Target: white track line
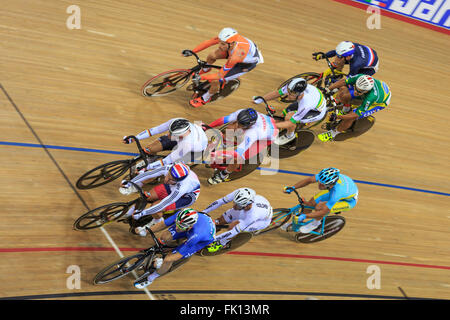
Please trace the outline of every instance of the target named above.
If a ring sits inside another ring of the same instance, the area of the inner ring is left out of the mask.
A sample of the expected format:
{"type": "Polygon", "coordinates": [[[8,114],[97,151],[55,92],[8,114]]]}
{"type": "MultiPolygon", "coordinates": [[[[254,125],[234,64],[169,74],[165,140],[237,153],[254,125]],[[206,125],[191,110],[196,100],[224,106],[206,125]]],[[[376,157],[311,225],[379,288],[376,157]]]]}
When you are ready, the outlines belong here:
{"type": "MultiPolygon", "coordinates": [[[[107,239],[115,250],[121,259],[122,258],[125,256],[123,254],[118,247],[109,234],[103,227],[100,227],[101,230],[107,239]]],[[[145,293],[146,293],[151,300],[156,300],[156,299],[147,288],[144,288],[145,293]]],[[[137,279],[137,276],[134,270],[133,272],[132,272],[136,279],[137,279]]]]}

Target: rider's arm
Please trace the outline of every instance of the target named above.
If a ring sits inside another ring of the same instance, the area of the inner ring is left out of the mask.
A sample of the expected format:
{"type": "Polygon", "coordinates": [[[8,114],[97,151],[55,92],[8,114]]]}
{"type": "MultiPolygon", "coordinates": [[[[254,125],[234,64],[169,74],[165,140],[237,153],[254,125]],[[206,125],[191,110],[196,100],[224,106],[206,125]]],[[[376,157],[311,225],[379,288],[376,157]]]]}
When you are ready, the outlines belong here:
{"type": "Polygon", "coordinates": [[[141,186],[148,180],[159,176],[163,176],[167,174],[169,168],[168,166],[164,166],[154,170],[145,172],[138,175],[131,180],[131,182],[135,183],[141,186]]]}
{"type": "Polygon", "coordinates": [[[294,185],[295,189],[303,188],[304,187],[311,184],[316,182],[316,177],[314,174],[313,176],[306,178],[298,182],[294,185]]]}
{"type": "Polygon", "coordinates": [[[144,210],[140,213],[133,215],[134,219],[140,219],[141,217],[157,213],[163,211],[163,209],[170,205],[174,203],[185,194],[187,193],[186,190],[182,190],[181,185],[182,187],[181,183],[180,183],[176,185],[174,189],[170,194],[155,205],[150,207],[150,208],[144,210]]]}
{"type": "Polygon", "coordinates": [[[330,50],[332,51],[329,51],[326,53],[325,54],[326,57],[330,58],[336,56],[336,51],[334,50],[330,50]]]}
{"type": "Polygon", "coordinates": [[[214,37],[214,38],[207,40],[201,43],[192,50],[195,53],[197,53],[211,46],[218,44],[220,41],[218,37],[214,37]]]}
{"type": "Polygon", "coordinates": [[[240,109],[227,116],[222,117],[216,120],[209,124],[209,126],[213,128],[227,123],[236,121],[237,120],[237,116],[242,109],[240,109]]]}
{"type": "Polygon", "coordinates": [[[174,119],[170,119],[170,120],[156,127],[150,128],[152,129],[147,129],[137,135],[138,140],[141,140],[149,138],[151,136],[152,136],[165,132],[169,130],[169,126],[171,122],[174,119]]]}
{"type": "Polygon", "coordinates": [[[208,213],[217,209],[223,205],[229,203],[233,201],[236,190],[222,198],[219,199],[210,204],[206,209],[201,212],[208,213]]]}
{"type": "Polygon", "coordinates": [[[336,82],[331,84],[328,88],[329,90],[333,90],[334,89],[339,88],[346,85],[347,83],[346,84],[346,79],[341,79],[337,81],[336,82]]]}
{"type": "Polygon", "coordinates": [[[236,46],[233,51],[233,52],[229,57],[227,61],[219,71],[218,73],[210,73],[204,74],[199,78],[203,81],[204,80],[212,81],[217,80],[223,80],[226,76],[229,71],[238,63],[242,62],[245,58],[247,54],[248,50],[249,49],[238,47],[236,46]]]}

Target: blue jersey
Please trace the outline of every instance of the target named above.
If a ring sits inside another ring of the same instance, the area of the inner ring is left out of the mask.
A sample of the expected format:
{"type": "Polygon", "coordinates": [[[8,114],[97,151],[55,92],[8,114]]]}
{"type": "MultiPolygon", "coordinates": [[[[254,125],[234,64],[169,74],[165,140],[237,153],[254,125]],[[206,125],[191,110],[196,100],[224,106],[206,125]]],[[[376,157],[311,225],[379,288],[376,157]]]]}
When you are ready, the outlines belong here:
{"type": "MultiPolygon", "coordinates": [[[[349,201],[357,200],[358,194],[358,189],[356,185],[352,179],[347,176],[343,174],[339,174],[339,178],[337,182],[329,191],[329,195],[327,198],[327,207],[331,210],[336,203],[340,201],[349,201]]],[[[317,182],[319,179],[319,173],[315,177],[317,182]]]]}
{"type": "Polygon", "coordinates": [[[215,231],[216,233],[215,225],[211,218],[207,215],[202,213],[198,213],[198,220],[190,230],[183,232],[177,232],[176,230],[175,221],[177,214],[171,216],[164,221],[166,226],[168,226],[174,240],[182,238],[187,238],[185,242],[173,250],[173,253],[177,252],[181,254],[185,258],[190,256],[202,249],[215,240],[215,231]]]}
{"type": "MultiPolygon", "coordinates": [[[[348,76],[353,76],[357,74],[362,74],[371,75],[375,74],[378,63],[378,57],[376,51],[369,47],[354,42],[355,47],[355,51],[350,61],[347,61],[344,63],[349,64],[350,68],[348,76]]],[[[326,53],[326,57],[331,57],[336,56],[336,52],[337,51],[333,50],[326,53]]]]}

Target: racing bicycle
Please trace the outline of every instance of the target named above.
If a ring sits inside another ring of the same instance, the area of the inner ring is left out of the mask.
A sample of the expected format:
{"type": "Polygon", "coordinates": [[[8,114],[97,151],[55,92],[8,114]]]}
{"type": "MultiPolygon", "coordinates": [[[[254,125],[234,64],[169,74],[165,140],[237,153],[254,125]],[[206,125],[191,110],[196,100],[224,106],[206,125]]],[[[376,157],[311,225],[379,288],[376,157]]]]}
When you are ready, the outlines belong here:
{"type": "MultiPolygon", "coordinates": [[[[333,216],[327,215],[322,218],[322,223],[315,229],[308,233],[294,232],[293,228],[298,229],[302,226],[312,222],[313,219],[308,220],[295,225],[294,223],[289,226],[286,231],[289,232],[293,232],[295,241],[303,243],[312,243],[324,240],[338,233],[345,225],[345,218],[339,215],[341,213],[337,212],[333,216]]],[[[315,208],[310,206],[306,206],[302,198],[295,189],[293,190],[297,197],[299,203],[293,207],[289,208],[284,208],[274,209],[271,224],[266,228],[257,232],[258,235],[267,233],[276,229],[287,223],[294,216],[298,216],[304,213],[311,212],[315,208]]]]}
{"type": "MultiPolygon", "coordinates": [[[[122,258],[106,267],[97,274],[93,280],[93,284],[104,284],[121,278],[134,272],[137,272],[137,281],[141,280],[147,277],[157,269],[154,265],[155,258],[163,258],[173,250],[177,246],[174,246],[162,243],[155,235],[151,229],[146,227],[147,231],[151,236],[155,244],[155,245],[149,248],[142,250],[135,254],[122,258]]],[[[163,275],[165,275],[173,271],[188,261],[190,257],[175,261],[168,272],[163,275]]]]}
{"type": "MultiPolygon", "coordinates": [[[[186,87],[186,91],[193,91],[192,99],[201,96],[209,90],[211,82],[207,81],[194,80],[199,73],[204,68],[221,69],[221,66],[211,65],[199,58],[197,54],[190,50],[187,50],[190,54],[196,58],[197,65],[189,69],[176,69],[167,71],[157,75],[145,82],[141,89],[142,95],[146,97],[153,97],[164,96],[174,92],[184,86],[192,79],[192,83],[186,87]]],[[[240,85],[240,79],[234,79],[228,81],[221,86],[218,92],[211,96],[211,102],[224,98],[237,90],[240,85]]]]}

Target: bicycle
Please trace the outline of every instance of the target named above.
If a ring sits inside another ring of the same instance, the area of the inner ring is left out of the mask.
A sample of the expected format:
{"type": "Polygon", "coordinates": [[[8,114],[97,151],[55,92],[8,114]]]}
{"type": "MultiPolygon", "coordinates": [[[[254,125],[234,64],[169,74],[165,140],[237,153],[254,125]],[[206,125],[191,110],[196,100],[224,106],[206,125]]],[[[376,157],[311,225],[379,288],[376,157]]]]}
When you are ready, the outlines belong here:
{"type": "MultiPolygon", "coordinates": [[[[176,69],[167,71],[157,75],[145,82],[141,89],[142,95],[146,97],[152,97],[163,96],[172,93],[181,88],[194,76],[198,75],[200,71],[204,68],[221,69],[221,66],[211,65],[199,58],[197,54],[189,50],[189,52],[197,59],[197,65],[189,69],[176,69]]],[[[236,90],[237,90],[240,85],[240,79],[234,79],[228,81],[221,86],[218,92],[211,96],[211,102],[221,99],[229,95],[236,90]]],[[[201,96],[209,90],[211,82],[207,81],[193,80],[191,84],[185,89],[188,91],[193,91],[192,99],[201,96]]]]}
{"type": "Polygon", "coordinates": [[[136,143],[139,153],[139,154],[130,159],[118,160],[106,163],[96,167],[88,171],[79,178],[76,183],[77,188],[82,189],[89,189],[99,187],[115,180],[125,174],[129,169],[128,180],[131,180],[136,174],[137,167],[142,167],[146,166],[150,163],[162,158],[164,157],[160,155],[148,155],[143,149],[138,139],[134,136],[129,136],[125,139],[133,139],[136,143]]]}
{"type": "MultiPolygon", "coordinates": [[[[128,202],[118,202],[107,204],[91,210],[80,216],[73,224],[73,229],[78,230],[88,230],[98,228],[106,225],[115,221],[119,222],[130,223],[130,232],[135,234],[134,228],[146,225],[153,219],[151,215],[146,216],[138,220],[135,220],[131,217],[123,217],[134,204],[135,208],[135,211],[143,211],[148,203],[143,189],[133,182],[128,182],[132,184],[138,191],[139,196],[135,199],[128,202]]],[[[171,210],[163,213],[164,218],[170,216],[178,210],[171,210]]]]}
{"type": "MultiPolygon", "coordinates": [[[[95,284],[104,284],[121,278],[135,271],[141,272],[142,274],[138,276],[137,281],[141,280],[147,277],[156,270],[153,263],[156,258],[163,258],[173,250],[176,246],[161,243],[152,231],[151,229],[146,227],[147,231],[151,236],[155,244],[154,246],[140,251],[136,254],[123,258],[111,264],[103,269],[94,277],[93,282],[95,284]]],[[[191,257],[175,261],[167,273],[161,276],[163,276],[173,271],[188,261],[191,257]]]]}
{"type": "MultiPolygon", "coordinates": [[[[321,225],[308,233],[295,232],[294,238],[296,242],[305,243],[312,243],[324,240],[338,233],[345,225],[345,217],[339,216],[340,212],[336,212],[334,216],[329,216],[329,214],[323,217],[321,225]]],[[[271,224],[266,228],[257,232],[258,235],[267,233],[276,229],[288,222],[291,217],[301,215],[307,211],[310,212],[315,208],[310,206],[306,206],[303,200],[297,191],[294,188],[294,192],[297,196],[299,204],[290,208],[284,208],[274,209],[271,224]]],[[[295,227],[300,227],[309,223],[312,222],[313,218],[305,222],[301,222],[295,227]]],[[[292,224],[285,231],[293,232],[292,224]]]]}
{"type": "MultiPolygon", "coordinates": [[[[324,93],[327,86],[343,78],[346,74],[341,71],[335,70],[328,57],[326,57],[324,52],[316,52],[319,54],[323,54],[331,73],[324,75],[326,73],[307,72],[296,75],[281,83],[278,90],[282,88],[293,79],[300,77],[305,79],[308,83],[317,87],[324,93]]],[[[375,116],[368,116],[368,117],[357,119],[353,122],[352,126],[344,132],[338,134],[333,140],[336,141],[344,141],[350,138],[356,137],[368,131],[375,123],[375,116]]],[[[328,106],[331,100],[335,99],[331,96],[327,96],[327,107],[329,111],[326,123],[322,124],[321,128],[328,131],[334,129],[339,125],[340,121],[336,119],[337,108],[336,104],[333,106],[328,106]]],[[[284,95],[279,98],[279,101],[286,103],[291,103],[295,100],[289,100],[288,95],[284,95]]],[[[304,129],[310,129],[320,124],[323,120],[322,121],[306,125],[304,129]]]]}
{"type": "MultiPolygon", "coordinates": [[[[239,233],[235,236],[222,248],[214,252],[210,252],[208,251],[208,247],[206,247],[197,252],[196,254],[202,256],[215,256],[223,254],[231,251],[236,249],[240,247],[249,241],[250,241],[254,234],[253,232],[245,232],[245,231],[239,233]]],[[[216,231],[223,229],[228,228],[228,225],[216,225],[216,231]]]]}

